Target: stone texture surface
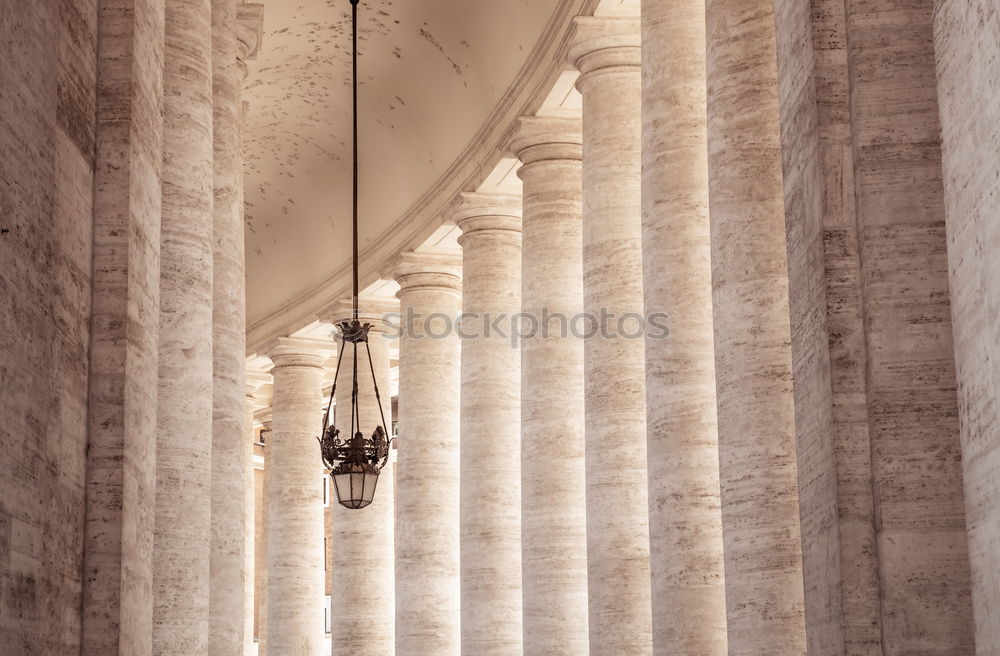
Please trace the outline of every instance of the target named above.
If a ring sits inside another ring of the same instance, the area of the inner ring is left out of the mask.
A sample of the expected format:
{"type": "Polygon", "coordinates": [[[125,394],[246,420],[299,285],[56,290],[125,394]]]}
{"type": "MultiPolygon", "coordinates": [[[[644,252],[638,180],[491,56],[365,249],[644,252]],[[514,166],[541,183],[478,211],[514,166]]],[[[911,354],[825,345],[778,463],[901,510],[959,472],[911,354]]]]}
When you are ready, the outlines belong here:
{"type": "Polygon", "coordinates": [[[887,654],[966,654],[974,652],[957,402],[949,298],[937,97],[930,1],[900,4],[886,0],[867,2],[851,0],[846,5],[852,129],[854,136],[854,178],[867,349],[867,387],[881,595],[883,651],[887,654]]]}
{"type": "Polygon", "coordinates": [[[645,344],[650,539],[654,654],[677,654],[726,655],[726,615],[713,334],[711,247],[708,211],[708,185],[705,42],[705,7],[702,1],[678,3],[667,0],[646,0],[642,5],[642,120],[642,223],[645,313],[665,315],[670,335],[648,336],[645,344]]]}
{"type": "Polygon", "coordinates": [[[512,317],[521,312],[521,197],[484,194],[464,194],[452,218],[462,231],[463,267],[462,312],[470,316],[462,322],[461,361],[461,491],[460,499],[461,545],[462,653],[489,656],[515,656],[522,653],[520,441],[520,350],[513,337],[510,321],[501,323],[510,331],[486,333],[485,325],[504,315],[512,317]]]}
{"type": "Polygon", "coordinates": [[[637,332],[643,313],[641,229],[641,114],[640,26],[636,18],[578,18],[569,56],[581,73],[577,86],[583,97],[583,268],[584,310],[598,323],[597,333],[585,339],[587,523],[590,653],[652,654],[648,517],[646,472],[645,369],[644,342],[637,332]],[[604,322],[605,313],[614,319],[604,322]]]}
{"type": "MultiPolygon", "coordinates": [[[[244,581],[243,585],[244,605],[243,651],[246,656],[263,656],[263,650],[257,648],[255,636],[256,622],[256,549],[257,487],[256,482],[254,413],[255,403],[252,397],[269,376],[255,372],[254,378],[246,381],[246,419],[244,425],[242,456],[244,508],[244,581]]],[[[243,231],[245,208],[245,187],[243,157],[243,126],[245,122],[246,104],[242,99],[241,92],[247,77],[247,61],[256,57],[260,44],[263,25],[263,5],[242,3],[235,6],[235,21],[233,27],[235,39],[237,78],[237,140],[236,144],[238,159],[235,172],[235,202],[240,235],[243,231]]],[[[242,319],[244,333],[243,342],[246,347],[245,275],[237,281],[244,295],[238,309],[239,315],[242,319]]],[[[237,259],[241,271],[245,273],[245,248],[243,240],[234,245],[240,249],[237,259]]]]}
{"type": "Polygon", "coordinates": [[[991,0],[974,0],[967,2],[935,2],[934,27],[940,114],[952,314],[956,357],[968,538],[972,578],[977,654],[993,654],[1000,648],[1000,563],[1000,335],[1000,191],[997,184],[1000,173],[1000,73],[1000,8],[991,0]]]}
{"type": "MultiPolygon", "coordinates": [[[[359,654],[390,656],[395,653],[394,532],[394,488],[391,465],[387,464],[379,478],[372,504],[361,510],[350,510],[339,505],[331,482],[329,503],[332,528],[330,565],[332,570],[331,603],[332,652],[334,656],[355,656],[359,654]]],[[[377,302],[362,297],[359,307],[359,320],[373,325],[369,337],[370,360],[364,344],[359,344],[357,361],[359,430],[369,437],[380,424],[390,435],[392,424],[389,327],[382,318],[387,314],[399,311],[395,303],[377,302]],[[372,371],[379,388],[381,408],[375,394],[372,371]]],[[[350,433],[352,374],[355,360],[353,344],[339,352],[340,372],[336,394],[337,424],[345,437],[350,433]]],[[[334,323],[352,318],[352,307],[349,301],[330,311],[327,317],[334,323]]]]}
{"type": "MultiPolygon", "coordinates": [[[[851,101],[847,51],[846,4],[839,0],[812,0],[813,56],[817,114],[818,154],[823,177],[823,265],[825,275],[832,440],[837,471],[838,538],[839,550],[828,555],[829,562],[839,561],[839,576],[810,581],[807,575],[807,586],[839,585],[843,650],[858,656],[881,656],[881,620],[874,491],[872,484],[871,446],[867,402],[867,361],[860,254],[854,183],[854,138],[851,125],[851,101]]],[[[824,642],[837,646],[834,633],[824,642]]],[[[810,644],[815,644],[816,631],[810,630],[810,644]]]]}
{"type": "Polygon", "coordinates": [[[272,372],[274,379],[272,432],[268,435],[265,531],[267,566],[266,612],[267,616],[267,652],[277,656],[320,656],[324,651],[323,509],[321,484],[323,469],[316,440],[321,429],[323,363],[333,349],[332,338],[328,343],[292,338],[282,338],[267,351],[274,365],[272,372]]]}
{"type": "Polygon", "coordinates": [[[163,32],[164,2],[127,1],[102,3],[99,15],[98,84],[94,190],[93,283],[86,525],[81,653],[90,656],[123,655],[150,656],[151,650],[153,563],[152,550],[154,507],[159,301],[163,32]]]}
{"type": "Polygon", "coordinates": [[[452,326],[461,308],[461,268],[457,257],[405,252],[394,273],[401,287],[398,296],[404,321],[399,347],[399,428],[396,485],[396,655],[401,656],[457,656],[461,653],[460,608],[459,526],[460,426],[459,421],[461,369],[459,340],[452,326]]]}
{"type": "Polygon", "coordinates": [[[584,417],[584,341],[561,331],[559,314],[568,319],[582,312],[582,138],[580,118],[522,118],[511,148],[523,163],[517,174],[523,181],[522,206],[521,312],[540,318],[542,333],[524,339],[521,349],[521,547],[522,557],[523,651],[528,656],[578,656],[589,651],[586,522],[586,493],[584,417]],[[559,453],[559,458],[538,457],[546,453],[559,453]],[[554,318],[541,323],[544,311],[554,318]]]}
{"type": "Polygon", "coordinates": [[[80,611],[88,401],[93,223],[92,200],[94,178],[97,3],[91,0],[70,3],[47,0],[36,2],[3,2],[0,9],[0,229],[0,417],[0,651],[6,656],[53,655],[80,652],[80,611]]]}
{"type": "Polygon", "coordinates": [[[762,0],[707,0],[707,44],[709,185],[720,461],[729,651],[734,656],[745,654],[806,653],[806,643],[799,515],[787,267],[773,3],[762,0]]]}
{"type": "Polygon", "coordinates": [[[237,65],[236,0],[212,0],[213,129],[214,181],[213,264],[213,428],[211,500],[212,512],[209,618],[209,653],[213,656],[242,656],[244,650],[245,594],[245,455],[247,449],[244,384],[246,339],[245,302],[245,278],[242,199],[242,158],[239,133],[242,110],[240,98],[240,73],[237,65]]]}
{"type": "Polygon", "coordinates": [[[824,265],[823,214],[823,179],[819,157],[818,118],[814,77],[813,34],[810,3],[783,0],[774,4],[775,38],[787,262],[789,323],[790,329],[802,564],[807,644],[808,653],[843,653],[840,552],[834,546],[839,542],[837,465],[833,435],[833,408],[824,265]]]}
{"type": "Polygon", "coordinates": [[[213,132],[211,5],[208,0],[167,0],[165,12],[163,168],[160,279],[159,383],[157,408],[156,483],[153,590],[153,654],[197,656],[208,655],[208,624],[211,506],[212,395],[213,389],[212,330],[213,132]]]}

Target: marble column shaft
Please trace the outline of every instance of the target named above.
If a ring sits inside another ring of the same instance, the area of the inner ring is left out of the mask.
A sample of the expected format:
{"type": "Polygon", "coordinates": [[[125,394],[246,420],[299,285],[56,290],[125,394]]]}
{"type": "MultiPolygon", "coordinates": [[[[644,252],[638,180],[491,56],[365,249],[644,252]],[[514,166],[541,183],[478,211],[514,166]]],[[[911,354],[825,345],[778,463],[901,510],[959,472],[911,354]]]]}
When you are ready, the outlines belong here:
{"type": "Polygon", "coordinates": [[[794,399],[792,391],[788,277],[773,4],[766,0],[706,0],[707,42],[709,188],[722,514],[724,536],[729,655],[805,653],[806,643],[796,457],[794,399]]]}
{"type": "Polygon", "coordinates": [[[503,332],[487,331],[485,327],[502,314],[512,318],[521,311],[521,197],[484,194],[463,194],[453,218],[463,233],[459,240],[463,250],[463,279],[462,308],[465,315],[461,345],[461,545],[462,653],[486,656],[515,656],[522,653],[520,442],[520,354],[516,329],[507,321],[503,332]]]}
{"type": "MultiPolygon", "coordinates": [[[[258,656],[267,656],[268,582],[268,555],[267,550],[268,504],[270,471],[269,462],[269,448],[271,431],[262,432],[261,436],[265,444],[263,448],[264,463],[258,475],[255,471],[255,477],[260,475],[261,483],[258,489],[255,481],[254,497],[255,505],[255,518],[254,591],[254,613],[255,621],[254,634],[258,656]]],[[[273,421],[264,421],[264,427],[273,426],[273,421]]]]}
{"type": "Polygon", "coordinates": [[[637,655],[652,653],[646,451],[645,376],[641,235],[641,115],[640,28],[638,19],[578,17],[570,57],[581,73],[577,86],[583,97],[583,253],[584,311],[591,315],[599,330],[585,341],[587,519],[590,648],[592,654],[628,653],[637,655]]]}
{"type": "Polygon", "coordinates": [[[156,465],[157,473],[154,548],[154,574],[153,653],[157,656],[203,656],[208,654],[213,396],[213,144],[212,9],[210,0],[167,0],[165,18],[163,167],[160,287],[159,375],[156,465]]]}
{"type": "Polygon", "coordinates": [[[271,372],[274,378],[272,431],[267,442],[267,485],[266,512],[267,568],[267,653],[277,656],[320,656],[324,651],[324,586],[323,557],[324,531],[322,489],[324,472],[316,439],[321,429],[323,364],[333,349],[332,339],[328,345],[298,338],[281,338],[267,353],[275,365],[271,372]]]}
{"type": "Polygon", "coordinates": [[[1000,400],[1000,198],[996,185],[1000,175],[1000,96],[995,89],[1000,65],[1000,11],[993,0],[970,0],[966,2],[935,2],[934,28],[938,95],[942,133],[943,177],[947,220],[948,254],[964,470],[964,482],[977,652],[988,655],[1000,642],[1000,547],[1000,400]]]}
{"type": "MultiPolygon", "coordinates": [[[[394,489],[391,465],[387,464],[379,478],[372,504],[361,510],[350,510],[337,504],[335,489],[331,481],[330,504],[332,531],[332,597],[331,602],[332,652],[333,656],[354,656],[361,654],[376,656],[391,656],[395,653],[394,534],[394,489]]],[[[377,425],[383,425],[387,435],[391,435],[392,424],[389,328],[383,319],[386,314],[398,312],[395,303],[379,302],[362,298],[358,320],[373,324],[369,335],[370,363],[364,344],[358,344],[358,411],[361,431],[369,438],[377,425]],[[381,398],[382,413],[380,413],[372,378],[373,366],[381,398]]],[[[355,359],[353,345],[349,344],[339,355],[340,370],[336,393],[336,424],[344,437],[350,433],[351,417],[352,371],[355,359]]],[[[326,315],[333,322],[338,323],[352,318],[351,302],[345,302],[326,315]]]]}
{"type": "MultiPolygon", "coordinates": [[[[240,237],[238,241],[240,274],[239,283],[242,295],[238,311],[245,327],[245,248],[242,236],[245,217],[245,192],[243,156],[243,135],[246,113],[246,104],[242,99],[242,87],[248,76],[247,61],[256,58],[261,43],[263,24],[263,5],[241,1],[235,8],[235,39],[237,80],[236,97],[237,126],[236,143],[238,162],[235,171],[235,203],[240,237]]],[[[244,609],[243,650],[246,656],[263,656],[263,649],[258,648],[254,641],[255,626],[256,554],[256,506],[254,451],[252,406],[249,411],[249,424],[244,425],[243,463],[245,480],[243,489],[245,512],[244,560],[244,609]]],[[[257,373],[256,378],[247,388],[250,396],[269,376],[257,373]]],[[[248,396],[246,402],[251,403],[252,399],[248,396]]]]}
{"type": "Polygon", "coordinates": [[[521,311],[539,319],[543,332],[524,339],[521,349],[521,532],[523,603],[523,648],[526,656],[576,656],[589,653],[584,412],[584,343],[560,324],[560,314],[567,321],[583,311],[582,260],[582,137],[580,119],[527,117],[521,119],[511,148],[523,163],[517,174],[523,181],[521,311]],[[537,457],[541,453],[559,453],[555,458],[537,457]],[[546,310],[554,319],[541,323],[546,310]]]}
{"type": "Polygon", "coordinates": [[[103,3],[98,18],[98,78],[94,183],[93,279],[89,385],[89,406],[82,616],[82,654],[86,656],[150,656],[152,652],[153,524],[155,510],[157,365],[158,358],[162,132],[164,9],[162,1],[123,0],[103,3]]]}
{"type": "Polygon", "coordinates": [[[403,323],[399,349],[399,398],[396,525],[396,647],[397,656],[459,656],[461,649],[460,616],[459,520],[460,430],[459,415],[461,370],[459,341],[453,323],[461,309],[461,271],[459,257],[424,254],[404,253],[394,273],[401,288],[398,294],[403,323]]]}
{"type": "Polygon", "coordinates": [[[642,7],[643,58],[642,62],[643,166],[642,182],[644,295],[646,315],[660,314],[670,334],[652,328],[646,338],[646,380],[649,506],[654,654],[727,655],[723,541],[720,501],[719,458],[714,359],[711,254],[708,195],[705,35],[705,8],[703,0],[679,3],[668,0],[644,0],[642,7]]]}
{"type": "Polygon", "coordinates": [[[256,573],[255,560],[256,556],[255,541],[256,523],[254,443],[254,420],[255,402],[253,395],[257,390],[257,385],[247,385],[245,401],[245,418],[243,426],[244,447],[241,460],[244,491],[249,490],[243,497],[244,510],[243,543],[244,568],[243,637],[243,656],[254,656],[254,630],[255,596],[254,592],[256,573]]]}
{"type": "Polygon", "coordinates": [[[242,161],[239,130],[241,114],[236,32],[236,0],[212,0],[212,53],[214,104],[214,153],[213,354],[212,543],[210,570],[210,618],[209,653],[213,656],[242,656],[245,624],[245,534],[246,491],[244,487],[245,457],[247,443],[244,375],[245,371],[245,275],[243,225],[238,186],[241,182],[242,161]]]}

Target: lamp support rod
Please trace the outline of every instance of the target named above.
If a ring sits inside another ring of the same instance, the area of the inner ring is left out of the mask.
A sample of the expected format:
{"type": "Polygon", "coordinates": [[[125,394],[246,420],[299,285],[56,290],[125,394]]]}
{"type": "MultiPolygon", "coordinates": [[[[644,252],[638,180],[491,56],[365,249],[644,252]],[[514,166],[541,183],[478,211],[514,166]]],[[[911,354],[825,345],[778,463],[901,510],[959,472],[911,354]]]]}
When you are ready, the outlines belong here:
{"type": "Polygon", "coordinates": [[[352,260],[353,268],[353,318],[357,321],[359,313],[359,263],[358,210],[359,198],[358,185],[359,172],[358,159],[358,67],[357,63],[358,55],[358,40],[357,17],[359,0],[350,0],[352,8],[352,82],[353,148],[353,168],[352,175],[353,193],[352,236],[353,256],[352,260]]]}

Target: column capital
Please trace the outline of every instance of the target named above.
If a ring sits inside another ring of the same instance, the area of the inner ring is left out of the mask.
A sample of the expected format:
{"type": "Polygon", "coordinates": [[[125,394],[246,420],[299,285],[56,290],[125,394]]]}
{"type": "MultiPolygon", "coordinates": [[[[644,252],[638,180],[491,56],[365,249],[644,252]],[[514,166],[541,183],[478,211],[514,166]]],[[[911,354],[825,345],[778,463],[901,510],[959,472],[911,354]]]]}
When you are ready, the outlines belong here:
{"type": "Polygon", "coordinates": [[[401,289],[398,295],[418,289],[429,288],[451,291],[460,296],[461,291],[461,255],[429,253],[405,252],[399,256],[392,266],[392,276],[400,285],[401,289]]]}
{"type": "Polygon", "coordinates": [[[238,58],[242,63],[256,58],[262,42],[263,32],[263,21],[264,5],[256,3],[237,4],[236,33],[238,58]]]}
{"type": "Polygon", "coordinates": [[[580,118],[547,117],[530,116],[518,118],[510,144],[510,150],[526,166],[540,161],[551,160],[565,160],[578,161],[582,160],[582,122],[580,118]]]}
{"type": "MultiPolygon", "coordinates": [[[[363,323],[370,323],[372,332],[383,333],[393,332],[384,317],[390,314],[399,314],[399,300],[385,299],[379,299],[361,296],[359,300],[359,320],[363,323]]],[[[318,316],[321,321],[327,322],[335,326],[344,320],[350,320],[353,316],[353,304],[351,299],[342,299],[320,312],[318,316]]]]}
{"type": "Polygon", "coordinates": [[[268,345],[263,351],[271,360],[274,368],[287,367],[312,367],[324,369],[324,364],[336,351],[333,340],[324,340],[312,338],[296,337],[279,337],[268,345]]]}
{"type": "Polygon", "coordinates": [[[458,240],[461,245],[466,236],[470,233],[481,231],[504,231],[521,233],[522,200],[519,195],[491,193],[463,192],[457,198],[452,211],[452,219],[464,234],[458,240]]]}
{"type": "Polygon", "coordinates": [[[635,17],[609,17],[579,16],[574,20],[567,59],[582,73],[577,81],[577,88],[581,90],[586,81],[597,74],[611,72],[640,72],[641,58],[641,29],[640,20],[635,17]]]}

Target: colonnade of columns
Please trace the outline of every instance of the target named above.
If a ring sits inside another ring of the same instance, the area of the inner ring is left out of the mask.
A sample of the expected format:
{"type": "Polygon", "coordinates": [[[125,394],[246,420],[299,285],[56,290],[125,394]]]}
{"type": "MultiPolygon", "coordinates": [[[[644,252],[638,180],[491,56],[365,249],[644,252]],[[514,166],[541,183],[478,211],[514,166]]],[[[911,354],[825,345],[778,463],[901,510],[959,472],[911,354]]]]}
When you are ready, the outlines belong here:
{"type": "Polygon", "coordinates": [[[94,204],[94,315],[85,531],[81,644],[83,654],[244,656],[248,586],[245,531],[247,507],[244,380],[245,335],[240,73],[241,62],[255,56],[261,28],[261,7],[236,0],[127,0],[102,4],[97,13],[97,89],[94,204]]]}
{"type": "MultiPolygon", "coordinates": [[[[997,499],[989,468],[996,464],[997,440],[984,426],[999,419],[987,356],[994,342],[976,340],[997,325],[982,307],[983,290],[997,287],[988,264],[959,249],[991,233],[984,216],[997,204],[961,158],[971,147],[961,126],[995,105],[959,102],[956,61],[966,52],[952,30],[983,31],[959,10],[888,12],[889,2],[818,13],[786,2],[645,0],[641,18],[579,17],[567,50],[583,100],[580,116],[524,116],[513,131],[509,150],[521,160],[522,195],[463,193],[448,216],[462,231],[463,258],[414,252],[401,254],[392,273],[400,286],[399,433],[394,532],[388,488],[380,487],[381,509],[335,515],[333,652],[420,656],[470,654],[721,654],[882,653],[972,654],[995,645],[997,499]],[[485,332],[483,317],[520,314],[533,328],[506,324],[519,338],[485,332]],[[571,327],[580,315],[596,332],[580,337],[571,327]],[[886,29],[905,54],[887,57],[886,29]],[[361,617],[385,619],[380,631],[353,622],[361,617]],[[632,314],[645,330],[644,340],[628,329],[632,314]]],[[[303,628],[277,613],[268,613],[269,650],[277,633],[301,635],[274,653],[313,656],[321,622],[303,628]]],[[[269,576],[268,604],[291,593],[269,576]]]]}

